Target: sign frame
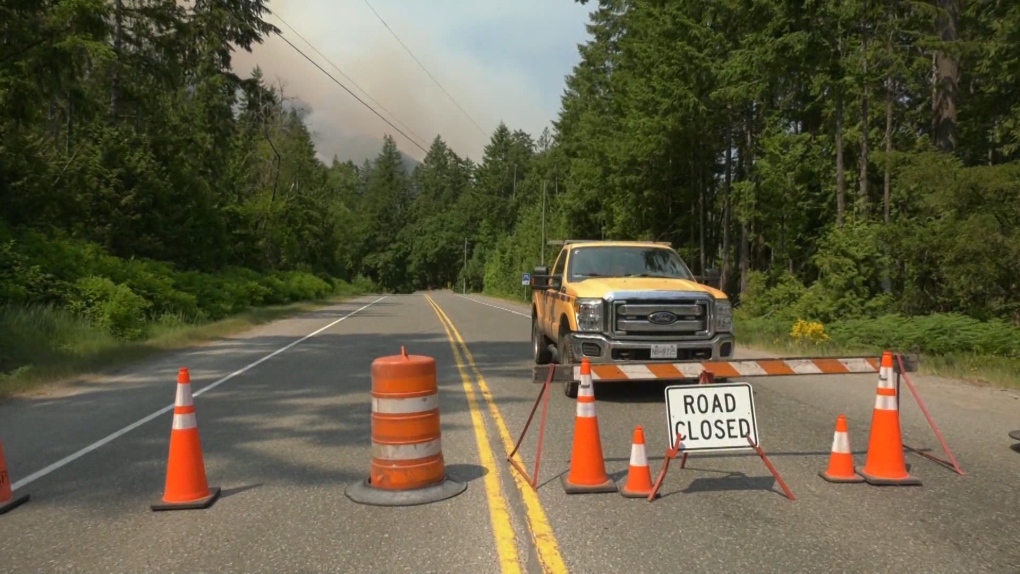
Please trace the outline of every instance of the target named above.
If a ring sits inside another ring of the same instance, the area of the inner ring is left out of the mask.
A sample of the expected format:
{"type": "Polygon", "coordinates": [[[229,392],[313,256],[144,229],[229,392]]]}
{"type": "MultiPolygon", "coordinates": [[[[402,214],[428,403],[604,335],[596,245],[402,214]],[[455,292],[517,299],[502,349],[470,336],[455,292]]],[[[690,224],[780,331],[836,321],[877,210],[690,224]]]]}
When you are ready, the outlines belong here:
{"type": "MultiPolygon", "coordinates": [[[[749,407],[749,414],[750,438],[755,446],[760,446],[760,435],[752,385],[748,382],[731,381],[726,383],[669,385],[665,388],[664,393],[666,408],[666,420],[669,445],[674,445],[677,434],[674,429],[682,414],[673,411],[683,404],[683,397],[690,395],[699,396],[708,396],[710,404],[713,398],[723,395],[727,390],[732,391],[738,389],[741,396],[737,400],[737,411],[742,404],[749,407]],[[745,389],[747,402],[743,401],[745,389]],[[672,397],[674,404],[670,406],[672,397]],[[678,420],[673,420],[675,414],[678,420]]],[[[692,446],[686,435],[682,441],[680,450],[684,452],[727,452],[749,450],[754,450],[754,446],[747,443],[747,439],[741,434],[739,438],[729,439],[730,444],[718,446],[719,440],[714,441],[711,446],[692,446]]],[[[704,421],[720,420],[711,414],[705,415],[700,414],[693,417],[700,424],[704,421]]],[[[746,419],[741,415],[741,420],[746,419]]]]}

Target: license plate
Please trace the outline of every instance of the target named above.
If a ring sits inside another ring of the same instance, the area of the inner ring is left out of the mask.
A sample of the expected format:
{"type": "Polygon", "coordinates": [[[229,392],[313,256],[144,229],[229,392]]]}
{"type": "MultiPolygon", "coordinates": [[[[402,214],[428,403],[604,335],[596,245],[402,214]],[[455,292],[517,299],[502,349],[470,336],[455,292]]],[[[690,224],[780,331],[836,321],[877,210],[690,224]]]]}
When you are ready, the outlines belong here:
{"type": "Polygon", "coordinates": [[[676,358],[677,354],[677,345],[657,344],[653,344],[651,347],[651,359],[659,359],[676,358]]]}

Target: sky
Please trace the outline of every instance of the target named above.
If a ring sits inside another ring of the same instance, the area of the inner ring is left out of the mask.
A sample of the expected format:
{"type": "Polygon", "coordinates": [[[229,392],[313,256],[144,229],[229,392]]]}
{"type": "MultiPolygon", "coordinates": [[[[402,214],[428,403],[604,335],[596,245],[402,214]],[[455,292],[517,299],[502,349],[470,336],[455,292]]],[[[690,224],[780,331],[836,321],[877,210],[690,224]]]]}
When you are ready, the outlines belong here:
{"type": "MultiPolygon", "coordinates": [[[[502,120],[511,130],[523,129],[537,139],[558,115],[565,77],[579,60],[577,46],[587,40],[585,28],[590,8],[569,0],[367,0],[327,0],[270,0],[268,21],[278,27],[285,38],[393,124],[427,149],[437,134],[459,155],[479,161],[493,131],[502,120]],[[445,94],[377,18],[372,7],[456,103],[445,94]]],[[[426,153],[380,119],[281,39],[273,35],[250,53],[238,49],[233,58],[234,71],[245,78],[256,65],[261,66],[266,80],[283,87],[286,95],[311,111],[305,121],[312,132],[320,158],[360,161],[378,154],[385,133],[390,133],[403,153],[420,161],[426,153]]]]}

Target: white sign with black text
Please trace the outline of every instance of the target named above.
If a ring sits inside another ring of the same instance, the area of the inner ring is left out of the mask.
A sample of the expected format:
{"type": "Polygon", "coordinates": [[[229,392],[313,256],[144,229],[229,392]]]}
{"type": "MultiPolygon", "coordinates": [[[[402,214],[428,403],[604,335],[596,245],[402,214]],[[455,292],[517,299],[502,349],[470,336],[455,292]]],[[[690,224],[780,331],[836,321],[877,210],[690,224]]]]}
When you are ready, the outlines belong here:
{"type": "Polygon", "coordinates": [[[681,449],[688,452],[701,451],[720,451],[752,448],[744,436],[749,435],[754,444],[758,445],[758,432],[751,384],[744,382],[730,382],[699,385],[674,385],[666,388],[665,393],[670,449],[674,443],[678,433],[682,435],[681,449]]]}

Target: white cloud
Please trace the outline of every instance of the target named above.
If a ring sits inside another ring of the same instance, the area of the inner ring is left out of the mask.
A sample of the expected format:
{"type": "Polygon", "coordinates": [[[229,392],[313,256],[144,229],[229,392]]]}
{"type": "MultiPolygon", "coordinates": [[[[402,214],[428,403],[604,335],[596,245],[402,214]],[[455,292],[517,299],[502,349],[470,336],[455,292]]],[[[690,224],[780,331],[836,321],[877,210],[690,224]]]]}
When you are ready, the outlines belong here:
{"type": "MultiPolygon", "coordinates": [[[[425,149],[438,133],[458,153],[479,161],[493,129],[502,119],[512,129],[522,128],[536,136],[556,117],[563,79],[577,59],[576,44],[585,40],[586,9],[569,0],[516,0],[512,2],[435,0],[402,4],[394,0],[371,0],[372,6],[440,83],[485,131],[481,132],[432,81],[361,0],[352,0],[342,4],[321,0],[273,0],[269,7],[339,68],[423,140],[425,149]]],[[[391,133],[403,152],[420,160],[425,154],[357,101],[280,39],[273,36],[251,53],[236,52],[233,67],[243,76],[258,64],[270,81],[283,81],[287,94],[299,98],[313,109],[308,121],[321,156],[358,160],[377,154],[384,133],[391,133]]],[[[377,106],[278,19],[271,15],[268,20],[281,29],[285,37],[405,133],[412,134],[377,106]]]]}

